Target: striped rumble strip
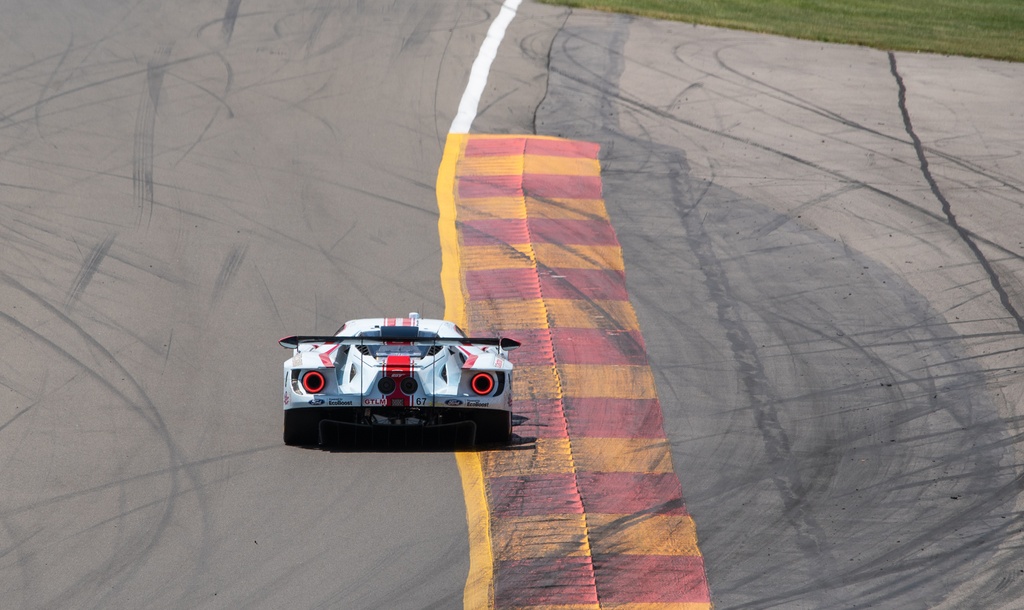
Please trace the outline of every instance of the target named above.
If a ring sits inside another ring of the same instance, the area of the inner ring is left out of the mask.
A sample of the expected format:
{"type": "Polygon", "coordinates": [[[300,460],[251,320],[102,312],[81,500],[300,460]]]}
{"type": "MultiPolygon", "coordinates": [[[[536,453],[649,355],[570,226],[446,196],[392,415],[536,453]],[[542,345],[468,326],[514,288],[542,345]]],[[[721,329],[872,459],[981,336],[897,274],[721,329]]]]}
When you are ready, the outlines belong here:
{"type": "Polygon", "coordinates": [[[513,404],[517,445],[460,457],[471,527],[471,571],[466,590],[466,607],[577,609],[692,610],[711,608],[710,595],[692,518],[686,510],[662,424],[662,413],[638,324],[626,288],[621,249],[605,210],[596,144],[534,136],[478,136],[450,134],[438,186],[447,316],[476,334],[508,334],[524,344],[511,355],[516,368],[513,404]],[[473,493],[485,505],[474,518],[473,493]]]}

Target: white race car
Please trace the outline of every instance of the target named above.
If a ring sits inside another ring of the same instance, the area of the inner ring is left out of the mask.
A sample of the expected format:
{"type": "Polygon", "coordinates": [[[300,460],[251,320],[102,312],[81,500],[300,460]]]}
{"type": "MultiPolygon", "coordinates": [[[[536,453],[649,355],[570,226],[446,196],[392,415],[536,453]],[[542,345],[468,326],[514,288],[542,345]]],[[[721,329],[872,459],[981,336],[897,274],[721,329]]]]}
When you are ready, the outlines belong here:
{"type": "Polygon", "coordinates": [[[453,322],[421,318],[414,312],[406,318],[378,318],[347,321],[334,335],[286,337],[279,342],[294,353],[283,365],[284,442],[289,445],[374,446],[379,444],[416,446],[435,443],[462,445],[509,442],[511,435],[512,366],[507,353],[521,344],[509,338],[469,338],[453,322]]]}

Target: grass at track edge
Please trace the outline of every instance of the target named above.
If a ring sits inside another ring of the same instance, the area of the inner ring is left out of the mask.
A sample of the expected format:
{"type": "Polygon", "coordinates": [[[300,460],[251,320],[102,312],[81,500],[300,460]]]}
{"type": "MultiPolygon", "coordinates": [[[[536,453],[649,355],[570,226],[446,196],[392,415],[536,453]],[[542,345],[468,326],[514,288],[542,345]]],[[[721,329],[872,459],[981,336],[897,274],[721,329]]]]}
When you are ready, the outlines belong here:
{"type": "Polygon", "coordinates": [[[840,2],[796,0],[537,0],[542,3],[626,14],[637,16],[749,31],[821,42],[860,45],[888,51],[922,52],[1024,62],[1024,2],[1016,0],[847,0],[840,2]]]}

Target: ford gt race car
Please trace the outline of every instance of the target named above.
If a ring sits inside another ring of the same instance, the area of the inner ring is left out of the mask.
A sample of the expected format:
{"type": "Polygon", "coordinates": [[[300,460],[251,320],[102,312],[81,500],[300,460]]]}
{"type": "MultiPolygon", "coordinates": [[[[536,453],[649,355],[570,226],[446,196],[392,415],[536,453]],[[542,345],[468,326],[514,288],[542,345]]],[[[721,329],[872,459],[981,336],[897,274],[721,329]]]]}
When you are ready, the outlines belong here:
{"type": "Polygon", "coordinates": [[[509,338],[469,338],[453,322],[421,318],[414,312],[406,318],[378,318],[347,321],[334,335],[285,337],[279,344],[294,351],[283,367],[284,442],[289,445],[370,446],[380,444],[414,446],[433,443],[464,445],[508,442],[511,437],[512,366],[507,353],[521,344],[509,338]]]}

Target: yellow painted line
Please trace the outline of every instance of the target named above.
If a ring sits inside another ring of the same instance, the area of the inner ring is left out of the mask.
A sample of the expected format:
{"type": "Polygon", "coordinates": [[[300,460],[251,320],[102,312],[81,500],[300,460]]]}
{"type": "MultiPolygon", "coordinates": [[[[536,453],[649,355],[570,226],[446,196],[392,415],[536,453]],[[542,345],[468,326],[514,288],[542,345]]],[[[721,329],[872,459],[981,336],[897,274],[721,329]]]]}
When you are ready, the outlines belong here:
{"type": "Polygon", "coordinates": [[[695,602],[679,602],[677,603],[633,603],[613,605],[602,605],[603,610],[712,610],[713,606],[711,603],[695,602]]]}
{"type": "Polygon", "coordinates": [[[602,610],[602,608],[607,608],[597,604],[569,604],[567,605],[534,605],[518,607],[511,610],[602,610]]]}
{"type": "Polygon", "coordinates": [[[653,375],[649,366],[625,365],[567,365],[558,365],[561,373],[562,392],[566,397],[588,398],[657,399],[653,375]]]}
{"type": "Polygon", "coordinates": [[[474,302],[467,326],[475,328],[499,320],[504,330],[534,330],[546,328],[550,317],[551,327],[572,328],[597,328],[630,331],[639,330],[639,325],[635,313],[628,301],[612,300],[601,300],[589,301],[569,299],[529,300],[508,299],[474,302]]]}
{"type": "Polygon", "coordinates": [[[527,214],[521,197],[488,197],[486,198],[475,198],[461,199],[459,206],[459,220],[465,222],[479,220],[510,219],[525,219],[527,214]]]}
{"type": "Polygon", "coordinates": [[[532,218],[537,218],[567,220],[608,220],[605,204],[602,199],[538,199],[531,197],[526,197],[526,215],[532,218]]]}
{"type": "Polygon", "coordinates": [[[536,263],[533,259],[534,254],[529,245],[525,245],[473,246],[462,246],[462,264],[464,271],[475,271],[514,268],[526,268],[531,269],[535,267],[536,263]]]}
{"type": "Polygon", "coordinates": [[[600,165],[598,160],[580,157],[551,156],[528,154],[523,157],[524,161],[524,173],[529,174],[562,175],[588,176],[593,177],[600,176],[600,165]]]}
{"type": "MultiPolygon", "coordinates": [[[[468,610],[490,609],[494,607],[494,580],[490,517],[486,494],[486,486],[479,454],[471,451],[455,453],[463,488],[469,540],[470,564],[464,590],[464,607],[468,610]]],[[[455,168],[465,144],[466,135],[450,134],[447,139],[437,180],[436,193],[439,209],[439,230],[442,253],[441,283],[446,305],[444,318],[462,325],[466,322],[465,296],[460,265],[458,236],[456,226],[455,191],[455,168]]]]}
{"type": "Polygon", "coordinates": [[[524,172],[524,159],[522,154],[516,155],[492,155],[461,158],[458,165],[458,175],[463,176],[521,176],[524,172]]]}
{"type": "Polygon", "coordinates": [[[498,561],[565,557],[570,556],[585,557],[589,555],[589,549],[586,537],[586,525],[583,514],[575,515],[549,515],[506,517],[495,521],[492,532],[495,557],[498,561]]]}
{"type": "Polygon", "coordinates": [[[543,243],[535,243],[533,246],[536,257],[537,264],[544,267],[559,269],[607,269],[621,271],[625,270],[620,248],[616,246],[599,246],[567,245],[543,243]]]}
{"type": "Polygon", "coordinates": [[[554,366],[544,365],[518,365],[515,369],[514,383],[516,396],[524,400],[534,399],[539,400],[548,400],[561,398],[560,381],[554,366]]]}
{"type": "Polygon", "coordinates": [[[538,265],[556,269],[607,269],[623,271],[624,267],[620,249],[615,246],[592,246],[536,243],[517,244],[490,245],[480,246],[461,246],[463,271],[476,271],[509,268],[533,268],[538,265]]]}
{"type": "Polygon", "coordinates": [[[689,515],[652,515],[634,514],[624,515],[587,513],[587,519],[593,533],[591,542],[596,555],[613,554],[676,555],[696,556],[701,554],[698,547],[695,523],[689,515]]]}
{"type": "Polygon", "coordinates": [[[572,328],[599,328],[629,330],[639,330],[639,325],[634,310],[628,300],[599,300],[589,301],[573,299],[545,299],[544,302],[553,327],[572,328]]]}
{"type": "Polygon", "coordinates": [[[527,154],[520,155],[492,155],[461,158],[458,167],[459,176],[520,176],[526,174],[600,176],[599,160],[576,157],[551,156],[527,154]]]}
{"type": "Polygon", "coordinates": [[[580,471],[605,472],[670,473],[674,472],[668,439],[632,438],[607,438],[581,437],[573,439],[573,449],[576,466],[580,471]]]}
{"type": "Polygon", "coordinates": [[[541,299],[517,300],[504,300],[482,301],[474,304],[470,314],[469,327],[478,328],[482,325],[496,321],[500,321],[502,329],[510,331],[519,330],[534,330],[546,327],[548,314],[541,299]]]}
{"type": "Polygon", "coordinates": [[[483,467],[490,477],[558,474],[571,473],[571,450],[568,438],[540,438],[535,441],[533,450],[527,450],[500,452],[488,452],[483,458],[483,467]]]}
{"type": "Polygon", "coordinates": [[[448,134],[438,175],[436,193],[439,209],[439,218],[438,225],[442,255],[441,285],[446,305],[444,318],[460,325],[466,322],[465,301],[465,291],[462,281],[461,261],[458,235],[456,225],[455,188],[456,164],[464,149],[467,136],[459,134],[448,134]]]}
{"type": "Polygon", "coordinates": [[[470,566],[464,589],[464,606],[467,610],[494,608],[494,581],[490,515],[486,495],[486,485],[478,452],[472,451],[456,452],[456,462],[460,473],[466,506],[470,556],[470,566]]]}

